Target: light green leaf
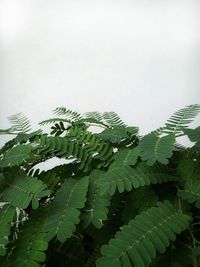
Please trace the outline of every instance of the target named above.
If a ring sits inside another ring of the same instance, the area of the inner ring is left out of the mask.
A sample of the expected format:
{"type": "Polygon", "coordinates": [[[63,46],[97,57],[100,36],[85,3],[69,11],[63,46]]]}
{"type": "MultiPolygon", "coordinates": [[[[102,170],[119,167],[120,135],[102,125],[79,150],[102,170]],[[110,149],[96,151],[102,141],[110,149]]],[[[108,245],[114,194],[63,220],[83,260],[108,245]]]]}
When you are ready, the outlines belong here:
{"type": "Polygon", "coordinates": [[[3,198],[4,200],[8,202],[12,205],[16,207],[22,208],[26,209],[32,200],[32,205],[33,209],[34,209],[38,208],[39,202],[39,200],[43,197],[50,195],[50,191],[45,189],[48,187],[41,181],[36,178],[34,178],[30,176],[27,176],[23,177],[17,177],[12,183],[8,184],[8,187],[2,192],[3,198]]]}
{"type": "Polygon", "coordinates": [[[101,193],[95,182],[99,177],[100,171],[95,171],[90,174],[90,180],[88,192],[86,205],[82,214],[81,219],[83,223],[83,226],[86,227],[91,223],[97,228],[100,229],[103,225],[103,221],[107,219],[108,207],[110,205],[110,201],[111,197],[108,193],[103,195],[101,193]]]}
{"type": "Polygon", "coordinates": [[[146,163],[151,166],[152,165],[157,161],[161,163],[166,165],[169,161],[168,159],[172,156],[175,145],[175,135],[173,134],[169,134],[165,136],[161,137],[160,137],[153,133],[150,133],[142,138],[139,144],[139,148],[141,149],[141,155],[143,160],[148,162],[146,163]]]}
{"type": "Polygon", "coordinates": [[[64,242],[67,238],[71,237],[76,228],[75,225],[79,223],[80,209],[84,207],[86,199],[86,195],[88,186],[88,177],[84,177],[79,180],[77,180],[70,178],[65,181],[57,193],[45,222],[45,229],[47,233],[47,239],[50,240],[55,236],[57,237],[60,242],[64,242]]]}
{"type": "Polygon", "coordinates": [[[0,163],[0,167],[10,167],[22,164],[24,161],[28,159],[32,150],[32,146],[28,144],[26,145],[19,145],[15,147],[10,149],[3,154],[3,158],[1,162],[0,163]]]}
{"type": "Polygon", "coordinates": [[[112,165],[112,167],[117,166],[134,166],[137,162],[138,156],[139,158],[140,150],[138,146],[136,147],[131,149],[127,148],[124,148],[118,151],[116,154],[114,162],[112,165]]]}

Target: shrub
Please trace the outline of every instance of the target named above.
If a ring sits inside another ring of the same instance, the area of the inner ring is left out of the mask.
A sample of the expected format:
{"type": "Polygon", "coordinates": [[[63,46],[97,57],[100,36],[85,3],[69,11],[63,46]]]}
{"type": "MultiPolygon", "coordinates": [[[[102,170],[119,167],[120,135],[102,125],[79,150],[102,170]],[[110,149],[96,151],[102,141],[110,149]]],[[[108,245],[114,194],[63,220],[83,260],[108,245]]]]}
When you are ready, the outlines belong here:
{"type": "Polygon", "coordinates": [[[149,266],[156,267],[179,267],[200,266],[200,171],[200,126],[192,130],[189,125],[200,111],[200,105],[190,105],[174,113],[164,126],[144,136],[139,136],[137,127],[128,127],[115,112],[90,112],[82,115],[77,112],[61,107],[54,110],[55,117],[40,123],[40,125],[51,125],[50,133],[45,133],[41,130],[31,131],[31,127],[27,117],[20,113],[10,117],[11,127],[0,131],[0,133],[15,136],[0,149],[0,199],[1,203],[0,214],[0,266],[29,267],[33,266],[108,267],[145,267],[149,266]],[[38,169],[38,164],[56,157],[66,159],[66,163],[44,170],[38,169]],[[192,147],[183,147],[177,143],[178,137],[186,135],[193,143],[192,147]],[[92,131],[92,126],[102,130],[92,131]]]}

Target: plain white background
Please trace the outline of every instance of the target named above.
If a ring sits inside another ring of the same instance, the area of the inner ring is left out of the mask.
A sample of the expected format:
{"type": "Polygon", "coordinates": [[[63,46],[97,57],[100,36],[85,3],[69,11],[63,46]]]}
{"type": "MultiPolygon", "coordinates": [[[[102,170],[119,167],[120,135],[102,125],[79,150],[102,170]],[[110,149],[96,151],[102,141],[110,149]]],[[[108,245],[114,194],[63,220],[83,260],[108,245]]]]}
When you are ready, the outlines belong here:
{"type": "Polygon", "coordinates": [[[19,112],[27,114],[35,127],[37,122],[49,117],[52,109],[58,106],[64,106],[81,112],[114,110],[130,125],[140,126],[142,134],[162,125],[173,112],[189,104],[200,103],[199,77],[200,65],[200,37],[199,33],[200,19],[200,0],[100,0],[41,0],[0,0],[0,52],[1,56],[0,67],[1,96],[0,101],[0,128],[4,128],[9,125],[6,119],[9,115],[19,112]]]}

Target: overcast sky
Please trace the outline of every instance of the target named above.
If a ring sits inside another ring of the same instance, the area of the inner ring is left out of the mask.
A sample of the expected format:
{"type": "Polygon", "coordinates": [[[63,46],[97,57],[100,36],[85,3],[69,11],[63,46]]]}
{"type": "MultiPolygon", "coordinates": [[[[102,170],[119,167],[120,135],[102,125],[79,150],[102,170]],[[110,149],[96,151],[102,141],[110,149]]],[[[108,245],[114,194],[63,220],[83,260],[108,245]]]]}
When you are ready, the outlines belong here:
{"type": "Polygon", "coordinates": [[[33,124],[49,117],[51,110],[58,106],[63,106],[83,112],[96,110],[103,111],[115,110],[128,124],[140,126],[141,132],[145,133],[162,125],[173,112],[189,104],[200,103],[200,36],[199,32],[200,20],[200,0],[192,0],[84,0],[0,0],[0,81],[1,85],[0,110],[0,129],[8,126],[6,117],[17,112],[22,112],[28,115],[33,124]]]}

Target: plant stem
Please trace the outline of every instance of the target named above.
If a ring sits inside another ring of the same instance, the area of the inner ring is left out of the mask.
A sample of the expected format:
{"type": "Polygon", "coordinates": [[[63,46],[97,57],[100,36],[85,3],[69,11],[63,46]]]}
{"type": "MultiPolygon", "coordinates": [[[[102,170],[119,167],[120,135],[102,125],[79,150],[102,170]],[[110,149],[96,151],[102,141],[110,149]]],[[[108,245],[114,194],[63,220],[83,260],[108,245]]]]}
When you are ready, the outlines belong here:
{"type": "MultiPolygon", "coordinates": [[[[193,231],[189,228],[191,227],[188,227],[189,232],[192,239],[193,247],[194,248],[196,248],[196,239],[192,232],[193,231]]],[[[193,266],[196,267],[197,267],[197,260],[195,255],[193,255],[193,266]]]]}

